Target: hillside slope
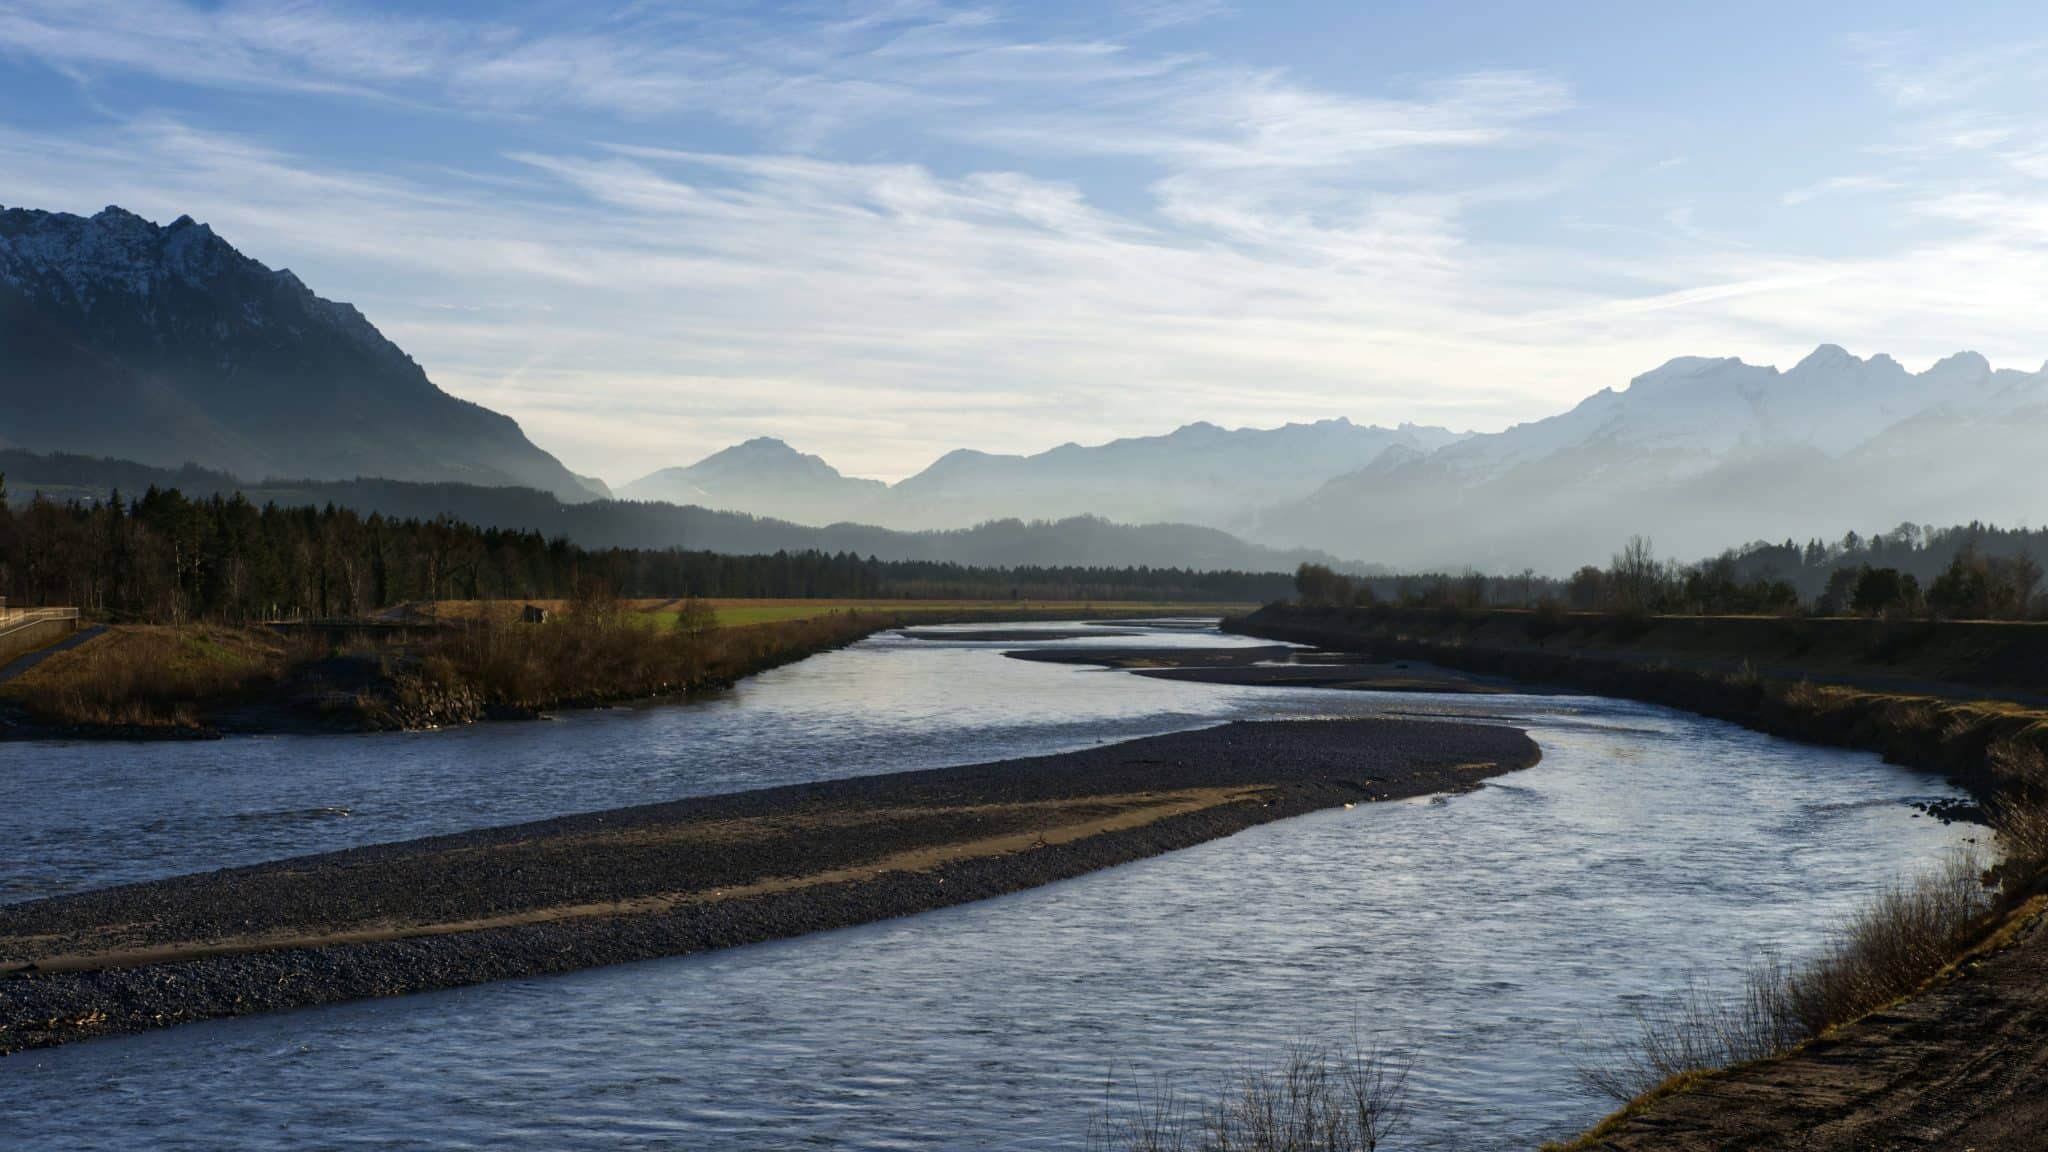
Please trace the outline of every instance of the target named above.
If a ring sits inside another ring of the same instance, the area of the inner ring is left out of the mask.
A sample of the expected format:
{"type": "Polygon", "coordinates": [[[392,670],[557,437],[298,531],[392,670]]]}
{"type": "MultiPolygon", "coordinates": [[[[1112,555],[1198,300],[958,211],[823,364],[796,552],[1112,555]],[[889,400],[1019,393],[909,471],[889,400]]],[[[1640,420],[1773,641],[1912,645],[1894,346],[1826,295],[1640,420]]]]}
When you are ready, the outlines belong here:
{"type": "Polygon", "coordinates": [[[413,480],[528,485],[574,501],[596,494],[532,442],[510,418],[445,393],[353,307],[319,298],[288,270],[270,270],[187,217],[163,228],[114,206],[90,218],[22,209],[0,210],[0,412],[0,442],[32,450],[102,453],[173,467],[190,461],[248,476],[286,475],[336,479],[365,475],[413,480]]]}

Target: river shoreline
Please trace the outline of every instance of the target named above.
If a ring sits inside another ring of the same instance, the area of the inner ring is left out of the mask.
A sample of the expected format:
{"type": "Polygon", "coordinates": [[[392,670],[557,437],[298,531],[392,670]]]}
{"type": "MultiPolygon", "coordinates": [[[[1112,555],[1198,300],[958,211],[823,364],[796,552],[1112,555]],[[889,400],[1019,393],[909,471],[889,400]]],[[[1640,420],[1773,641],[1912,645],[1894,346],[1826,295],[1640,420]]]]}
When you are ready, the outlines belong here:
{"type": "MultiPolygon", "coordinates": [[[[371,630],[337,633],[333,644],[308,657],[258,628],[238,630],[234,672],[135,691],[132,697],[79,705],[92,686],[56,691],[29,678],[0,690],[0,740],[181,741],[276,735],[352,735],[535,720],[549,713],[686,700],[730,687],[749,676],[893,630],[952,624],[1115,619],[1131,622],[1134,612],[1175,615],[1180,607],[1140,608],[1124,605],[1095,609],[1011,607],[904,611],[847,609],[813,616],[720,627],[648,660],[645,629],[633,627],[602,629],[584,639],[601,654],[598,678],[561,690],[497,683],[490,670],[464,667],[420,650],[420,638],[434,639],[437,628],[385,637],[371,630]]],[[[211,629],[157,629],[152,648],[93,671],[94,679],[138,679],[121,663],[153,665],[222,649],[211,629]]],[[[100,658],[145,630],[117,628],[90,648],[57,657],[30,677],[66,677],[69,663],[100,658]]],[[[531,626],[493,625],[513,640],[539,635],[531,626]]],[[[989,633],[1009,640],[1040,637],[1034,632],[1012,629],[989,633]]],[[[1131,635],[1105,627],[1100,636],[1131,635]]]]}
{"type": "Polygon", "coordinates": [[[0,1052],[199,1020],[552,973],[771,940],[965,903],[1148,857],[1325,807],[1468,790],[1489,777],[1533,765],[1541,755],[1525,733],[1502,726],[1396,720],[1240,722],[1058,755],[742,792],[346,851],[0,907],[0,1052]]]}
{"type": "MultiPolygon", "coordinates": [[[[1906,999],[1836,1027],[1778,1057],[1683,1078],[1637,1100],[1577,1140],[1553,1146],[1573,1152],[1750,1152],[1769,1149],[1848,1152],[1871,1148],[1971,1148],[1981,1152],[2033,1152],[2048,1109],[2048,933],[2044,933],[2040,881],[2024,864],[1999,866],[2007,910],[1983,943],[1906,999]]],[[[1888,760],[1946,776],[1988,804],[2041,791],[2048,721],[2023,689],[1998,699],[1979,683],[1905,682],[1880,660],[1880,647],[1861,661],[1838,654],[1825,686],[1727,668],[1681,651],[1618,648],[1598,634],[1613,626],[1597,621],[1572,641],[1527,636],[1528,619],[1500,619],[1510,614],[1432,615],[1273,606],[1225,625],[1242,634],[1440,663],[1475,672],[1524,678],[1679,708],[1782,737],[1878,752],[1888,760]]],[[[1685,624],[1712,641],[1715,620],[1685,624]]],[[[2031,626],[2019,625],[2014,643],[2038,641],[2031,626]]]]}

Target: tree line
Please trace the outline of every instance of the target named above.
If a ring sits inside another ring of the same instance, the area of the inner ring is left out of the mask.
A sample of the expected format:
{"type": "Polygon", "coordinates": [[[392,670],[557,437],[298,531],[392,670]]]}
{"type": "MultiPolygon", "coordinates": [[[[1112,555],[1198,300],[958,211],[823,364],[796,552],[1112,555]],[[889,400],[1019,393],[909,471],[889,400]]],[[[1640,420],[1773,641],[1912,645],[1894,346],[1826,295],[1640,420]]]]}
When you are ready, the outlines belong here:
{"type": "Polygon", "coordinates": [[[884,561],[850,552],[792,551],[746,556],[675,549],[587,549],[537,532],[476,527],[450,518],[397,518],[339,507],[258,505],[237,493],[192,500],[175,489],[150,487],[138,498],[59,502],[41,498],[10,508],[0,476],[0,591],[12,606],[65,605],[110,618],[168,622],[354,616],[408,602],[448,599],[555,599],[587,594],[592,588],[627,597],[1117,600],[1254,602],[1286,596],[1290,581],[1285,574],[1139,567],[975,567],[940,561],[884,561]]]}
{"type": "Polygon", "coordinates": [[[2044,614],[2042,565],[2035,559],[2037,548],[2048,547],[2048,533],[1973,524],[1943,529],[1908,525],[1867,539],[1850,532],[1840,543],[1755,544],[1691,564],[1659,559],[1649,538],[1633,536],[1606,566],[1586,564],[1562,580],[1526,572],[1511,577],[1476,573],[1351,577],[1319,564],[1303,564],[1296,573],[1296,593],[1303,602],[1328,605],[1477,608],[1558,606],[1582,610],[1660,614],[1809,614],[1965,619],[2033,619],[2044,614]]]}

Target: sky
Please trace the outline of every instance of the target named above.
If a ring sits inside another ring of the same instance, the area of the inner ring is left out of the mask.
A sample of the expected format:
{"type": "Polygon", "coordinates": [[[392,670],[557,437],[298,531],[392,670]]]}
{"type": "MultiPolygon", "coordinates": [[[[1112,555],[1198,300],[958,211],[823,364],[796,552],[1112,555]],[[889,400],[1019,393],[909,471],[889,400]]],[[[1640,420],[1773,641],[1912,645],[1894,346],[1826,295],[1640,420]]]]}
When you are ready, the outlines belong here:
{"type": "Polygon", "coordinates": [[[188,213],[270,267],[291,267],[319,294],[353,302],[448,391],[508,413],[574,470],[621,483],[757,435],[776,435],[852,474],[896,480],[960,446],[1013,453],[1160,432],[1197,420],[1242,427],[1336,417],[1490,430],[1552,414],[1679,355],[1733,356],[1786,367],[1823,341],[1921,366],[1963,348],[2030,370],[2048,353],[2048,6],[1890,3],[1693,5],[1141,0],[1018,3],[540,4],[0,0],[0,204],[89,213],[115,203],[164,223],[188,213]]]}

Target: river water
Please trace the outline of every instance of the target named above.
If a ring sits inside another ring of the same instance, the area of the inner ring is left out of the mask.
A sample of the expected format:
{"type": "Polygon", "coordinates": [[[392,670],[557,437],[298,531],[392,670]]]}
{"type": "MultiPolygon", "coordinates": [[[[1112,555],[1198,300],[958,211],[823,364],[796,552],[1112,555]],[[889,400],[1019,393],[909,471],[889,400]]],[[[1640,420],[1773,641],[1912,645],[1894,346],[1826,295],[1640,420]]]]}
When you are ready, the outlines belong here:
{"type": "MultiPolygon", "coordinates": [[[[1859,754],[1806,747],[1654,707],[1588,697],[1451,697],[1179,684],[1104,670],[1003,659],[1009,645],[885,636],[778,670],[701,701],[418,735],[253,739],[177,745],[0,744],[15,803],[0,807],[0,895],[14,900],[226,864],[697,793],[1051,751],[1246,717],[1418,714],[1498,719],[1530,730],[1544,762],[1463,796],[1325,812],[1030,892],[876,925],[728,952],[178,1029],[15,1056],[0,1063],[0,1145],[46,1148],[1068,1148],[1082,1142],[1105,1094],[1168,1075],[1197,1091],[1227,1068],[1272,1061],[1292,1038],[1375,1038],[1412,1060],[1408,1148],[1516,1149],[1584,1127],[1608,1107],[1577,1088],[1574,1062],[1597,1061],[1625,1004],[1672,994],[1689,980],[1727,981],[1764,949],[1795,957],[1816,947],[1828,922],[1977,833],[1920,816],[1913,805],[1954,794],[1939,782],[1859,754]]],[[[1147,628],[1145,638],[1048,641],[1052,645],[1238,643],[1204,630],[1147,628]]]]}

